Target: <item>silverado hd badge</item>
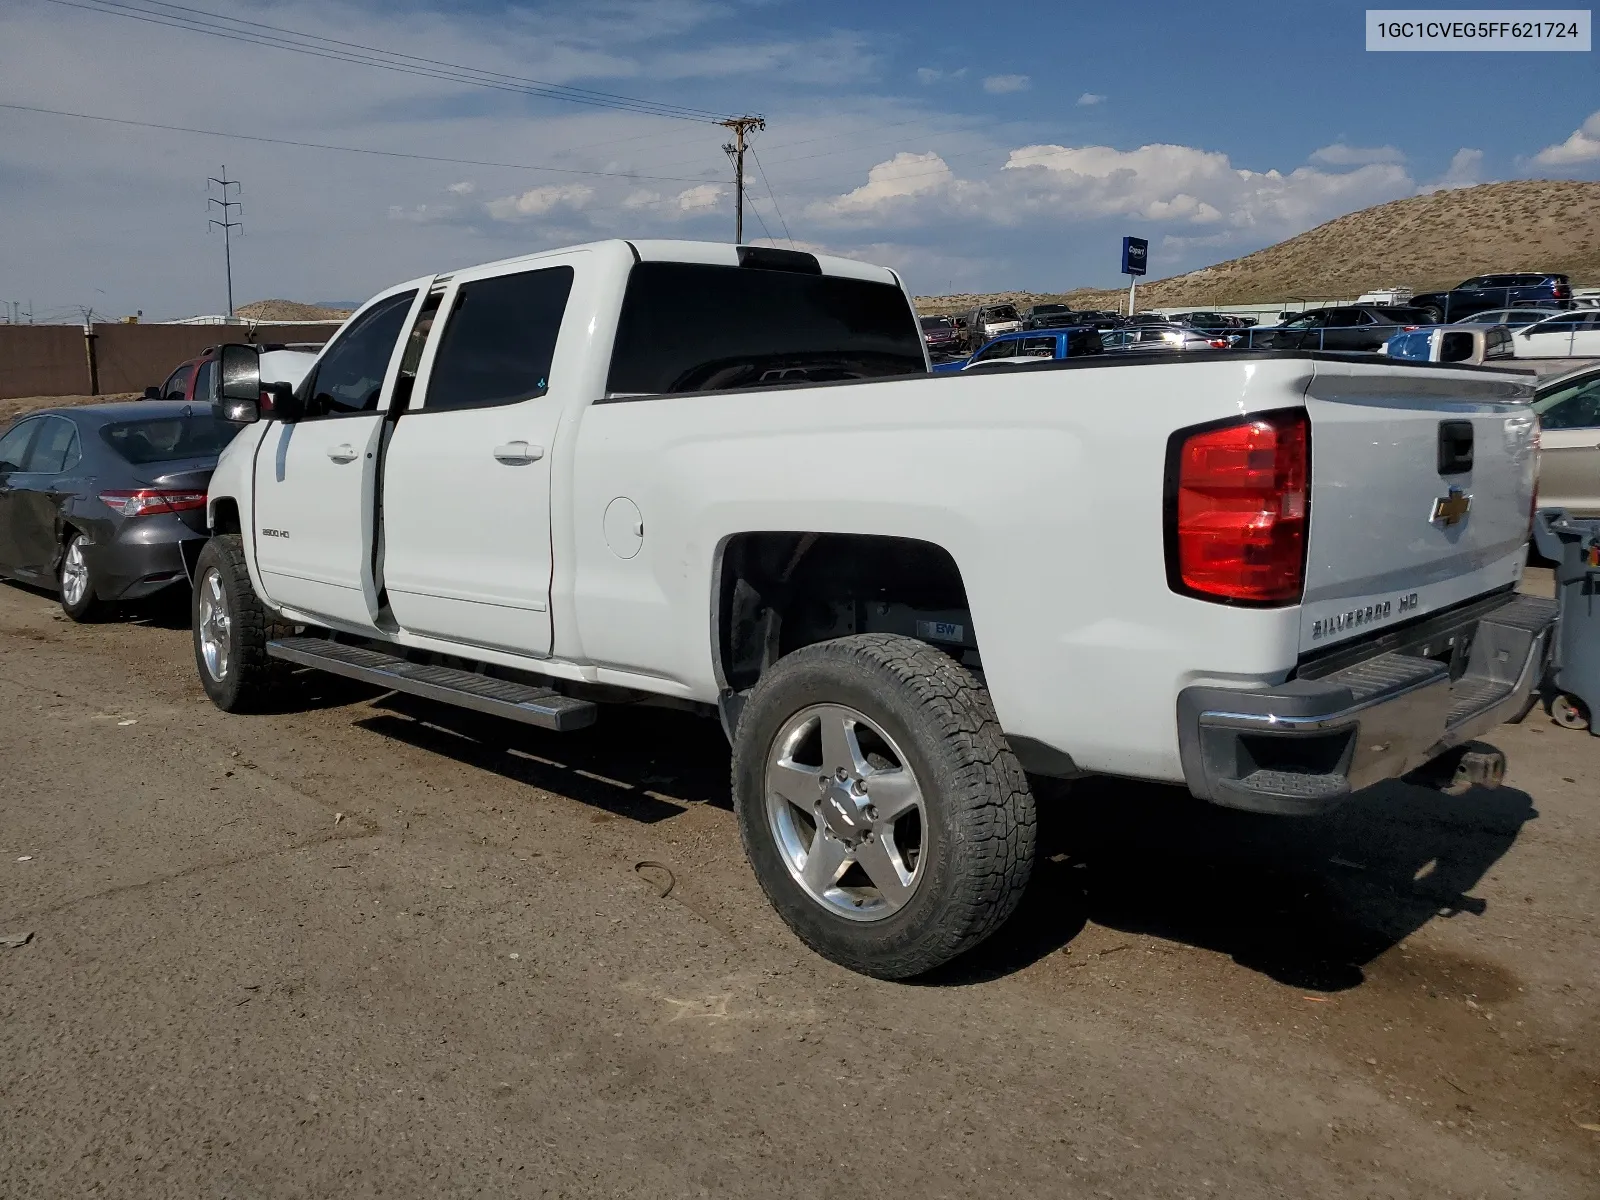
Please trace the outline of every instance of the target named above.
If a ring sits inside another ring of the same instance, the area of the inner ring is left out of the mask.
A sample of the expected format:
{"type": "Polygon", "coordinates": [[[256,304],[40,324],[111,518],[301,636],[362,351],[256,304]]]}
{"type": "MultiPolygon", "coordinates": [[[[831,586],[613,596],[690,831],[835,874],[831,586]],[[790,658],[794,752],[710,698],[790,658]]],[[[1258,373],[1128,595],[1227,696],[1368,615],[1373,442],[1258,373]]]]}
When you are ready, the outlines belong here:
{"type": "Polygon", "coordinates": [[[1466,518],[1471,508],[1472,497],[1458,487],[1451,487],[1445,497],[1435,497],[1430,522],[1441,523],[1446,527],[1454,526],[1466,518]]]}
{"type": "Polygon", "coordinates": [[[1314,640],[1349,631],[1389,619],[1395,616],[1403,617],[1416,611],[1420,602],[1419,593],[1413,592],[1394,599],[1377,602],[1318,619],[1313,622],[1311,635],[1314,640]]]}

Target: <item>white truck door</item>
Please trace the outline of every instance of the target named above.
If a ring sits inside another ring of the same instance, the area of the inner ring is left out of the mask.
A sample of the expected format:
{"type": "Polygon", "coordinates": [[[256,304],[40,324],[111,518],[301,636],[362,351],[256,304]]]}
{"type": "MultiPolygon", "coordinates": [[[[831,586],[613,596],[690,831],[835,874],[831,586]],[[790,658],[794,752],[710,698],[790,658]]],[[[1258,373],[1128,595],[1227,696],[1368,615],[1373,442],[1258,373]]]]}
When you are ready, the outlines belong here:
{"type": "Polygon", "coordinates": [[[372,627],[377,609],[372,547],[375,479],[383,416],[399,365],[401,336],[432,278],[413,282],[376,297],[348,322],[321,356],[304,384],[306,415],[294,424],[272,423],[258,449],[255,465],[254,542],[258,568],[269,601],[339,626],[372,627]]]}
{"type": "Polygon", "coordinates": [[[394,621],[409,633],[535,656],[549,655],[552,642],[549,597],[552,566],[550,516],[551,453],[564,396],[575,382],[552,377],[558,338],[574,281],[576,256],[552,257],[454,274],[420,363],[413,402],[395,423],[382,470],[382,583],[394,621]]]}

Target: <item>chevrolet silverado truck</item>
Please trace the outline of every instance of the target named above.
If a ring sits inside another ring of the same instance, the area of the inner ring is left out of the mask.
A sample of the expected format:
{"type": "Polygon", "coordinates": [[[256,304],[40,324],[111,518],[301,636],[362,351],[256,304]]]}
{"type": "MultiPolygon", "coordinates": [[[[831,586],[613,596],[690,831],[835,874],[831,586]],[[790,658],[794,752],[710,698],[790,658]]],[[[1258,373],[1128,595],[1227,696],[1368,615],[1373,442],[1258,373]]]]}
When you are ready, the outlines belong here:
{"type": "Polygon", "coordinates": [[[248,422],[222,455],[207,497],[211,537],[196,566],[192,637],[200,682],[225,711],[292,704],[294,676],[311,667],[557,732],[591,725],[610,701],[689,709],[720,720],[732,746],[732,794],[745,852],[773,907],[807,945],[851,969],[890,979],[926,972],[979,942],[1006,921],[1027,884],[1036,847],[1032,776],[1119,775],[1186,786],[1198,802],[1283,814],[1316,813],[1381,780],[1406,775],[1450,787],[1496,782],[1504,759],[1472,739],[1523,707],[1543,667],[1555,606],[1517,593],[1534,502],[1536,434],[1528,376],[1482,368],[1405,364],[1305,351],[1074,358],[1021,372],[932,375],[912,301],[894,272],[855,261],[749,246],[614,240],[423,277],[382,292],[351,317],[297,388],[261,384],[249,347],[225,347],[216,400],[226,420],[248,422]]]}

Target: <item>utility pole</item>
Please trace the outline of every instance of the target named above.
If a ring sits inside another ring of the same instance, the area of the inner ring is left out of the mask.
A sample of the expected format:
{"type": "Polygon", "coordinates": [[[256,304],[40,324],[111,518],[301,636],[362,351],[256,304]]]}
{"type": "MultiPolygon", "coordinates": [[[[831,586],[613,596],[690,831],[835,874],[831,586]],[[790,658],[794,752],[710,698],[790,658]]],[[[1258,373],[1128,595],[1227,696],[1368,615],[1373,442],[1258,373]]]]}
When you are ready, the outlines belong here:
{"type": "Polygon", "coordinates": [[[226,167],[222,166],[221,178],[213,177],[208,178],[208,193],[210,184],[217,184],[221,191],[221,199],[208,195],[208,213],[211,205],[219,205],[223,214],[221,219],[208,218],[208,230],[214,226],[222,228],[224,233],[225,261],[227,284],[228,316],[232,318],[234,314],[234,305],[231,266],[231,232],[233,228],[242,228],[242,221],[232,220],[231,210],[236,207],[243,209],[241,202],[229,199],[229,188],[238,188],[242,194],[242,185],[237,181],[228,179],[226,167]]]}
{"type": "Polygon", "coordinates": [[[735,169],[736,197],[736,243],[743,244],[743,204],[745,192],[744,183],[744,159],[747,132],[764,130],[765,123],[763,118],[746,115],[725,120],[719,124],[733,131],[735,141],[724,145],[723,149],[733,162],[735,169]]]}

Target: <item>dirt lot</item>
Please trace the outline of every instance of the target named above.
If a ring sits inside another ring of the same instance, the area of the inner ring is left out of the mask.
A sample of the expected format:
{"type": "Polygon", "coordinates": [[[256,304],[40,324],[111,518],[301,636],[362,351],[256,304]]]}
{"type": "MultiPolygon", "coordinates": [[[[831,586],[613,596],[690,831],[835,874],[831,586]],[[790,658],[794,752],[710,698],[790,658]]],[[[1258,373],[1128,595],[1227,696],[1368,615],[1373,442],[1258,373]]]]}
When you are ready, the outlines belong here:
{"type": "Polygon", "coordinates": [[[0,586],[0,935],[33,934],[27,945],[0,949],[0,1192],[8,1197],[597,1196],[1528,1197],[1577,1200],[1600,1195],[1600,938],[1600,741],[1534,717],[1495,736],[1512,757],[1508,787],[1453,800],[1395,785],[1320,821],[1279,822],[1202,809],[1175,790],[1107,781],[1045,791],[1041,867],[1019,918],[978,954],[918,986],[858,979],[802,951],[770,912],[742,862],[726,798],[727,750],[716,727],[682,715],[627,710],[580,735],[539,734],[332,682],[308,685],[303,711],[244,719],[214,711],[195,683],[183,611],[155,608],[122,625],[73,626],[46,595],[0,586]]]}

